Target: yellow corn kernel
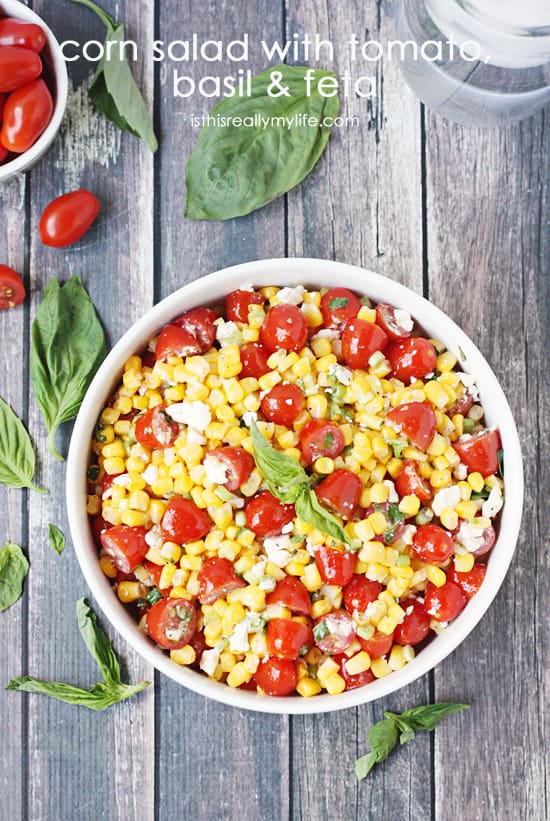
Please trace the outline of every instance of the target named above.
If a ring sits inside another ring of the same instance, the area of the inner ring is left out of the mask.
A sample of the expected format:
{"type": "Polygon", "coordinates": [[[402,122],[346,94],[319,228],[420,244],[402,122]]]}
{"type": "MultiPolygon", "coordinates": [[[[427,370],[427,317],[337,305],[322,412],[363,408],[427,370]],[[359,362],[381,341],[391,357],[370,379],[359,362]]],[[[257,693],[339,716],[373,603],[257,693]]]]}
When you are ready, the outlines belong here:
{"type": "Polygon", "coordinates": [[[87,500],[86,509],[88,514],[92,516],[100,515],[99,514],[101,511],[101,500],[99,496],[93,494],[87,496],[87,500]]]}
{"type": "Polygon", "coordinates": [[[446,392],[437,381],[432,380],[426,383],[424,390],[427,399],[437,408],[442,409],[446,406],[449,401],[449,398],[446,392]]]}
{"type": "Polygon", "coordinates": [[[467,520],[473,518],[477,515],[478,507],[478,503],[474,500],[470,500],[468,501],[462,501],[456,505],[454,509],[460,518],[467,520]]]}
{"type": "MultiPolygon", "coordinates": [[[[387,584],[387,589],[391,594],[397,598],[401,598],[407,591],[409,586],[409,582],[408,578],[396,578],[394,577],[389,580],[387,584]]],[[[406,568],[411,571],[411,576],[413,572],[411,568],[406,568]]],[[[396,568],[399,570],[404,568],[396,568]]]]}
{"type": "Polygon", "coordinates": [[[237,662],[229,672],[226,682],[230,687],[236,688],[249,681],[252,677],[252,673],[247,668],[244,662],[237,662]]]}
{"type": "Polygon", "coordinates": [[[250,585],[246,587],[238,590],[240,594],[239,599],[245,607],[255,612],[259,612],[265,608],[266,591],[262,590],[256,585],[250,585]]]}
{"type": "Polygon", "coordinates": [[[326,658],[319,666],[317,672],[317,676],[319,681],[323,682],[331,676],[339,672],[340,668],[338,664],[334,660],[330,658],[326,658]]]}
{"type": "Polygon", "coordinates": [[[304,565],[294,560],[285,565],[285,570],[288,575],[300,577],[304,575],[305,571],[304,565]]]}
{"type": "Polygon", "coordinates": [[[451,479],[452,479],[450,470],[446,469],[441,470],[434,470],[431,475],[429,480],[432,487],[436,489],[447,487],[451,484],[451,479]]]}
{"type": "Polygon", "coordinates": [[[309,360],[305,357],[301,357],[293,364],[291,369],[293,374],[296,378],[302,378],[311,372],[311,366],[309,360]]]}
{"type": "Polygon", "coordinates": [[[160,589],[164,589],[172,586],[174,575],[176,573],[177,567],[175,564],[167,564],[163,566],[160,577],[159,584],[160,589]]]}
{"type": "Polygon", "coordinates": [[[440,521],[444,528],[450,531],[455,530],[458,526],[458,514],[454,509],[449,507],[444,507],[440,514],[440,521]]]}
{"type": "Polygon", "coordinates": [[[102,571],[105,576],[112,579],[116,578],[118,572],[113,560],[110,556],[104,555],[99,560],[99,564],[102,571]]]}
{"type": "Polygon", "coordinates": [[[281,375],[276,371],[271,371],[267,373],[262,375],[258,380],[258,384],[261,391],[266,391],[271,389],[277,384],[282,381],[281,375]]]}
{"type": "Polygon", "coordinates": [[[148,494],[142,490],[137,490],[130,493],[128,499],[129,507],[134,510],[142,511],[143,512],[147,512],[150,504],[150,498],[148,494]]]}
{"type": "MultiPolygon", "coordinates": [[[[463,502],[468,502],[470,499],[472,493],[472,489],[468,482],[464,481],[459,481],[458,485],[461,494],[461,498],[463,502]]],[[[457,507],[456,509],[460,516],[462,516],[457,507]]]]}
{"type": "Polygon", "coordinates": [[[371,563],[380,563],[384,561],[385,557],[385,546],[380,542],[374,540],[372,541],[366,542],[358,554],[359,559],[364,562],[371,563]]]}
{"type": "Polygon", "coordinates": [[[455,555],[454,560],[455,571],[462,573],[466,573],[470,571],[473,567],[475,562],[475,558],[473,554],[470,553],[460,554],[455,555]]]}
{"type": "Polygon", "coordinates": [[[191,645],[185,645],[184,647],[170,651],[170,659],[181,665],[190,665],[194,663],[196,659],[196,653],[194,649],[191,645]]]}
{"type": "Polygon", "coordinates": [[[312,614],[313,618],[318,618],[329,613],[333,609],[332,604],[327,598],[322,598],[312,604],[312,614]]]}
{"type": "Polygon", "coordinates": [[[125,472],[125,463],[123,458],[119,456],[115,456],[104,459],[103,466],[105,472],[109,475],[113,475],[120,474],[125,472]]]}
{"type": "Polygon", "coordinates": [[[315,472],[319,474],[326,475],[330,474],[334,471],[335,467],[334,460],[328,457],[319,457],[314,463],[313,467],[315,472]]]}
{"type": "Polygon", "coordinates": [[[302,307],[302,312],[304,315],[309,326],[310,327],[315,328],[321,326],[323,323],[323,318],[322,314],[320,310],[316,305],[312,304],[304,304],[302,307]]]}
{"type": "Polygon", "coordinates": [[[399,645],[395,644],[392,648],[389,655],[387,662],[388,666],[391,671],[395,671],[402,668],[407,662],[403,652],[403,647],[399,645]]]}
{"type": "Polygon", "coordinates": [[[168,477],[164,478],[160,478],[151,483],[151,489],[154,495],[159,497],[166,496],[173,492],[174,484],[173,480],[168,477]]]}
{"type": "Polygon", "coordinates": [[[104,503],[103,508],[102,515],[105,520],[106,521],[115,526],[121,523],[120,517],[120,513],[110,505],[104,503]]]}
{"type": "Polygon", "coordinates": [[[237,379],[231,378],[222,382],[223,389],[228,401],[232,404],[242,401],[245,397],[245,392],[237,379]]]}
{"type": "Polygon", "coordinates": [[[447,442],[445,438],[436,432],[428,448],[427,449],[427,453],[432,456],[439,456],[443,455],[447,446],[447,442]]]}
{"type": "Polygon", "coordinates": [[[428,565],[427,568],[427,578],[434,586],[438,587],[442,587],[446,582],[446,575],[444,571],[440,568],[434,565],[428,565]]]}
{"type": "Polygon", "coordinates": [[[379,535],[383,533],[387,530],[387,523],[386,519],[384,515],[381,511],[376,511],[368,516],[367,519],[373,530],[375,535],[379,535]]]}
{"type": "Polygon", "coordinates": [[[298,682],[296,688],[297,692],[303,697],[312,697],[319,694],[321,692],[322,688],[318,681],[308,676],[304,676],[298,682]]]}
{"type": "Polygon", "coordinates": [[[441,471],[449,468],[450,463],[445,456],[439,456],[433,458],[432,462],[433,466],[436,471],[441,471]]]}
{"type": "Polygon", "coordinates": [[[313,592],[322,589],[323,581],[320,575],[316,563],[306,565],[301,580],[304,585],[309,592],[313,592]]]}
{"type": "Polygon", "coordinates": [[[316,357],[320,358],[324,356],[332,354],[332,348],[331,341],[325,337],[320,337],[316,338],[314,337],[311,341],[310,345],[316,357]]]}
{"type": "Polygon", "coordinates": [[[100,419],[101,424],[106,425],[111,425],[117,422],[121,412],[117,409],[110,407],[108,407],[103,410],[101,414],[100,419]]]}
{"type": "Polygon", "coordinates": [[[379,621],[377,625],[377,629],[382,633],[386,635],[391,635],[395,631],[397,624],[396,620],[388,616],[383,616],[379,621]]]}
{"type": "Polygon", "coordinates": [[[383,658],[382,658],[372,660],[370,668],[375,678],[383,678],[391,672],[391,668],[389,666],[387,661],[383,658]]]}
{"type": "Polygon", "coordinates": [[[351,675],[357,675],[369,669],[371,665],[371,659],[369,655],[366,651],[360,651],[347,660],[345,663],[346,672],[351,675]]]}
{"type": "Polygon", "coordinates": [[[134,581],[121,581],[117,587],[117,594],[120,601],[124,603],[132,603],[138,599],[143,598],[146,594],[146,588],[140,582],[134,581]]]}
{"type": "MultiPolygon", "coordinates": [[[[369,542],[374,538],[375,534],[372,525],[368,519],[363,519],[356,523],[355,524],[355,536],[360,539],[364,542],[369,542]]],[[[371,559],[364,559],[370,561],[371,559]]],[[[379,544],[377,541],[375,544],[379,544]]],[[[375,561],[378,559],[373,559],[375,561]]]]}
{"type": "Polygon", "coordinates": [[[245,654],[244,662],[243,662],[247,670],[251,675],[255,674],[258,668],[260,660],[258,654],[253,652],[249,652],[245,654]]]}
{"type": "Polygon", "coordinates": [[[371,486],[370,491],[370,498],[371,504],[378,503],[384,503],[388,501],[389,497],[389,488],[382,483],[376,483],[371,486]]]}
{"type": "Polygon", "coordinates": [[[464,430],[464,418],[462,414],[456,414],[452,416],[452,422],[455,428],[455,433],[457,437],[463,436],[464,430]]]}
{"type": "Polygon", "coordinates": [[[372,323],[376,323],[376,310],[367,306],[362,306],[359,311],[357,315],[358,318],[366,321],[372,323]]]}
{"type": "Polygon", "coordinates": [[[321,394],[315,394],[308,397],[306,403],[307,409],[313,418],[318,419],[325,418],[327,412],[328,404],[326,397],[321,394]]]}
{"type": "Polygon", "coordinates": [[[218,373],[222,379],[229,379],[238,375],[242,369],[242,364],[240,360],[239,349],[236,344],[231,344],[222,348],[219,353],[217,361],[218,373]]]}
{"type": "Polygon", "coordinates": [[[121,523],[133,527],[144,527],[150,522],[150,518],[147,513],[135,510],[128,509],[121,512],[121,523]]]}
{"type": "Polygon", "coordinates": [[[345,690],[346,684],[344,678],[337,673],[335,673],[324,681],[324,686],[327,691],[330,695],[337,695],[341,693],[345,690]]]}
{"type": "Polygon", "coordinates": [[[457,360],[456,356],[449,351],[446,351],[437,357],[436,366],[437,370],[441,373],[448,372],[452,371],[456,365],[458,360],[457,360]]]}
{"type": "Polygon", "coordinates": [[[478,493],[482,491],[485,483],[485,480],[481,473],[477,472],[473,472],[468,475],[467,481],[473,491],[478,493]]]}
{"type": "Polygon", "coordinates": [[[419,512],[420,508],[420,501],[418,497],[414,494],[410,494],[403,497],[399,503],[398,507],[400,512],[404,513],[407,518],[414,516],[419,512]]]}
{"type": "Polygon", "coordinates": [[[223,673],[228,673],[232,670],[235,665],[236,661],[235,655],[231,651],[226,651],[221,653],[219,661],[223,673]]]}
{"type": "Polygon", "coordinates": [[[244,529],[236,539],[241,546],[246,547],[250,547],[255,540],[255,535],[253,531],[246,529],[244,529]]]}

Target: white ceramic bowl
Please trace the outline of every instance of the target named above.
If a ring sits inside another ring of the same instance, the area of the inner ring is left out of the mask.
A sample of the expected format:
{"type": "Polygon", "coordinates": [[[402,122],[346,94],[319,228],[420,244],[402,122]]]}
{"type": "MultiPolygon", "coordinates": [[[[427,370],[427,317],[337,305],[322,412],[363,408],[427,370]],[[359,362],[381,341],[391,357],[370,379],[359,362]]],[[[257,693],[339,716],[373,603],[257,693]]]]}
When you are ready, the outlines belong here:
{"type": "Polygon", "coordinates": [[[48,72],[48,84],[53,97],[54,108],[51,120],[42,134],[30,149],[6,163],[0,165],[0,183],[7,181],[18,174],[30,170],[49,149],[56,136],[63,118],[67,102],[68,82],[67,68],[58,42],[51,30],[46,24],[43,19],[23,3],[16,0],[0,0],[0,17],[13,17],[25,22],[34,23],[41,26],[46,36],[47,41],[40,55],[48,72]]]}
{"type": "Polygon", "coordinates": [[[453,651],[477,624],[500,588],[513,555],[520,526],[523,496],[523,476],[520,444],[512,415],[499,383],[482,355],[466,335],[439,309],[402,285],[372,272],[337,262],[308,259],[276,259],[246,263],[221,270],[186,285],[149,310],[117,343],[97,373],[83,402],[75,424],[68,456],[66,492],[72,540],[84,575],[101,608],[116,630],[152,665],[176,681],[201,694],[237,707],[273,713],[315,713],[347,708],[386,696],[423,675],[453,651]],[[504,453],[506,496],[497,542],[490,555],[487,574],[480,590],[454,622],[402,669],[363,687],[334,696],[326,694],[307,699],[299,696],[276,698],[231,688],[175,663],[138,630],[136,623],[118,599],[100,568],[86,512],[86,471],[89,459],[89,446],[97,420],[106,399],[119,380],[125,360],[137,351],[173,317],[193,307],[221,301],[231,290],[248,285],[294,285],[298,283],[319,287],[345,286],[378,302],[383,301],[408,311],[432,337],[441,339],[459,358],[459,349],[465,354],[464,369],[476,376],[488,424],[499,427],[504,453]]]}

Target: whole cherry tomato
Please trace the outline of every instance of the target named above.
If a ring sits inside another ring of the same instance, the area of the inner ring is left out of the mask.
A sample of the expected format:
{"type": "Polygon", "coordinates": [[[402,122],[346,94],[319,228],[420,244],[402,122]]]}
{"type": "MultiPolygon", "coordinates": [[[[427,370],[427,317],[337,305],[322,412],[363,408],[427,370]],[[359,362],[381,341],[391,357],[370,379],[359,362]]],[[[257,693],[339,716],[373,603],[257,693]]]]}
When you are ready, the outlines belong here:
{"type": "Polygon", "coordinates": [[[156,342],[155,353],[155,357],[156,361],[161,361],[171,355],[182,357],[197,355],[201,353],[201,346],[196,337],[184,328],[174,324],[170,324],[163,327],[156,342]]]}
{"type": "Polygon", "coordinates": [[[495,430],[486,430],[470,435],[465,435],[452,444],[462,463],[466,465],[469,473],[480,472],[484,478],[497,472],[499,467],[498,458],[498,452],[501,447],[499,432],[495,430]]]}
{"type": "Polygon", "coordinates": [[[339,469],[325,477],[320,484],[315,487],[315,492],[321,503],[346,520],[350,520],[353,516],[358,505],[362,489],[361,479],[354,473],[345,469],[339,469]]]}
{"type": "Polygon", "coordinates": [[[401,339],[410,337],[412,332],[413,323],[410,317],[402,318],[397,308],[385,303],[379,303],[376,307],[377,323],[391,339],[401,339]]]}
{"type": "Polygon", "coordinates": [[[284,526],[295,519],[295,509],[293,504],[284,504],[271,494],[267,489],[258,493],[249,500],[245,508],[246,524],[249,529],[262,538],[273,536],[280,534],[284,526]]]}
{"type": "Polygon", "coordinates": [[[417,556],[424,562],[429,563],[443,563],[451,556],[454,550],[454,543],[449,533],[438,525],[430,523],[419,526],[414,534],[413,539],[412,548],[417,556]]]}
{"type": "Polygon", "coordinates": [[[178,544],[184,544],[198,540],[208,533],[212,526],[212,522],[206,511],[200,508],[190,499],[175,496],[170,499],[167,505],[161,523],[163,539],[176,542],[178,544]]]}
{"type": "Polygon", "coordinates": [[[267,419],[276,424],[291,427],[304,408],[306,403],[304,394],[299,386],[292,384],[276,384],[268,393],[264,395],[261,401],[261,409],[267,419]]]}
{"type": "Polygon", "coordinates": [[[272,352],[281,349],[288,351],[298,351],[302,349],[307,341],[308,327],[306,320],[303,314],[295,305],[281,304],[270,307],[260,330],[260,340],[272,352]]]}
{"type": "Polygon", "coordinates": [[[394,641],[394,633],[387,635],[377,630],[370,639],[365,639],[357,635],[358,640],[361,645],[362,649],[366,651],[372,659],[382,658],[384,656],[390,651],[394,641]]]}
{"type": "Polygon", "coordinates": [[[347,673],[346,664],[348,659],[344,654],[333,656],[334,661],[340,665],[340,673],[346,683],[346,691],[354,689],[358,687],[363,686],[375,680],[375,677],[370,668],[360,673],[354,674],[347,673]]]}
{"type": "Polygon", "coordinates": [[[263,305],[266,299],[259,292],[244,290],[235,290],[226,297],[226,316],[228,320],[243,323],[248,323],[248,312],[251,305],[263,305]]]}
{"type": "Polygon", "coordinates": [[[0,47],[0,92],[10,92],[35,80],[41,75],[43,66],[41,59],[37,53],[29,49],[16,46],[5,45],[0,47]]]}
{"type": "Polygon", "coordinates": [[[355,369],[369,369],[369,360],[375,352],[384,350],[388,342],[388,336],[378,325],[358,318],[352,318],[347,321],[342,332],[342,356],[348,366],[355,369]]]}
{"type": "Polygon", "coordinates": [[[321,544],[315,551],[315,561],[321,577],[325,583],[330,584],[343,586],[348,584],[352,579],[357,561],[357,555],[351,552],[328,547],[321,544]]]}
{"type": "Polygon", "coordinates": [[[12,308],[20,304],[25,299],[25,288],[19,275],[12,269],[5,265],[0,265],[0,310],[12,308]]]}
{"type": "Polygon", "coordinates": [[[416,495],[421,502],[430,502],[432,495],[432,490],[430,485],[420,475],[417,462],[413,460],[405,460],[401,469],[395,480],[395,487],[398,494],[401,498],[407,495],[416,495]]]}
{"type": "Polygon", "coordinates": [[[83,237],[89,229],[99,213],[100,204],[97,198],[88,190],[81,189],[60,196],[48,204],[41,215],[39,223],[39,231],[42,242],[46,245],[54,247],[65,247],[74,243],[83,237]]]}
{"type": "Polygon", "coordinates": [[[297,672],[294,660],[274,658],[267,658],[260,662],[254,677],[257,684],[267,695],[276,696],[287,696],[295,690],[297,682],[297,672]]]}
{"type": "Polygon", "coordinates": [[[392,368],[392,374],[407,385],[414,379],[421,379],[435,370],[437,357],[433,344],[423,337],[410,337],[405,339],[393,340],[388,344],[385,354],[392,368]]]}
{"type": "Polygon", "coordinates": [[[344,604],[346,609],[352,614],[356,611],[359,613],[364,613],[370,603],[377,599],[383,588],[379,582],[367,579],[364,575],[353,575],[351,579],[344,588],[343,593],[344,604]]]}
{"type": "Polygon", "coordinates": [[[135,428],[135,436],[138,442],[145,447],[152,449],[164,448],[172,445],[179,435],[179,425],[167,415],[164,405],[158,405],[146,411],[143,415],[138,418],[135,428]]]}
{"type": "Polygon", "coordinates": [[[276,588],[267,595],[266,600],[266,605],[279,604],[289,608],[294,613],[301,615],[311,615],[311,601],[307,589],[298,577],[288,575],[276,583],[276,588]]]}
{"type": "Polygon", "coordinates": [[[0,47],[5,46],[17,46],[22,48],[29,49],[37,53],[41,51],[46,42],[46,37],[44,32],[40,26],[13,18],[7,17],[0,20],[0,47]]]}
{"type": "Polygon", "coordinates": [[[323,325],[327,328],[341,329],[348,319],[355,317],[361,308],[361,304],[359,300],[352,292],[345,288],[336,287],[329,290],[321,299],[320,308],[323,318],[323,325]]]}
{"type": "Polygon", "coordinates": [[[254,462],[253,458],[244,448],[238,447],[224,446],[208,452],[204,460],[217,460],[218,464],[221,464],[225,471],[225,481],[215,483],[223,485],[231,492],[238,490],[241,485],[248,479],[254,467],[254,462]]]}
{"type": "Polygon", "coordinates": [[[478,592],[485,577],[487,568],[485,564],[475,563],[470,571],[466,572],[457,572],[453,564],[447,572],[447,580],[452,583],[457,585],[469,600],[478,592]]]}
{"type": "MultiPolygon", "coordinates": [[[[0,135],[0,141],[6,150],[19,154],[25,152],[33,145],[43,132],[50,121],[53,111],[53,101],[49,90],[46,84],[42,79],[38,79],[16,89],[8,98],[5,104],[0,135]]],[[[35,52],[25,52],[31,55],[35,52]]]]}
{"type": "Polygon", "coordinates": [[[257,342],[251,342],[240,347],[239,352],[242,365],[242,370],[239,376],[242,378],[250,377],[257,378],[269,372],[270,369],[267,363],[270,355],[270,351],[265,346],[257,342]]]}
{"type": "Polygon", "coordinates": [[[112,557],[117,569],[123,573],[130,573],[143,559],[149,550],[149,546],[145,540],[147,530],[143,527],[138,527],[119,525],[100,532],[100,540],[104,553],[112,557]]]}
{"type": "Polygon", "coordinates": [[[400,605],[405,612],[405,616],[403,622],[397,625],[394,634],[395,641],[402,646],[409,645],[414,646],[423,640],[430,632],[430,619],[421,602],[412,598],[401,601],[400,605]]]}
{"type": "Polygon", "coordinates": [[[400,404],[392,409],[386,415],[387,420],[399,428],[419,450],[426,451],[435,435],[436,427],[436,417],[431,403],[427,401],[400,404]]]}
{"type": "Polygon", "coordinates": [[[313,636],[311,628],[299,621],[285,618],[274,618],[269,620],[267,624],[266,635],[268,654],[277,658],[294,659],[310,649],[313,643],[313,636]]]}
{"type": "Polygon", "coordinates": [[[336,654],[344,652],[352,643],[356,636],[356,626],[350,614],[343,610],[338,610],[329,613],[317,619],[313,632],[315,643],[318,648],[324,653],[331,654],[336,654]]]}
{"type": "Polygon", "coordinates": [[[443,622],[448,622],[453,620],[464,608],[467,602],[467,597],[461,588],[451,582],[447,581],[443,586],[437,587],[429,581],[425,592],[424,607],[427,614],[438,621],[443,622]]]}
{"type": "Polygon", "coordinates": [[[303,426],[300,435],[300,446],[304,460],[309,464],[315,462],[318,458],[325,457],[335,458],[344,450],[345,442],[343,434],[340,428],[333,423],[320,419],[312,419],[303,426]]]}
{"type": "Polygon", "coordinates": [[[151,607],[146,618],[146,628],[151,638],[164,649],[178,649],[188,644],[196,629],[197,621],[197,613],[196,608],[192,602],[186,599],[169,597],[160,600],[151,607]]]}
{"type": "Polygon", "coordinates": [[[190,310],[172,320],[172,324],[180,327],[184,329],[196,339],[199,345],[201,353],[206,353],[212,346],[216,337],[216,327],[214,323],[217,318],[216,314],[212,309],[204,307],[199,307],[190,310]]]}
{"type": "Polygon", "coordinates": [[[198,573],[198,599],[201,604],[211,604],[220,598],[225,598],[228,593],[238,588],[246,586],[246,582],[238,576],[236,574],[232,563],[229,559],[221,557],[212,557],[203,562],[202,566],[198,573]]]}

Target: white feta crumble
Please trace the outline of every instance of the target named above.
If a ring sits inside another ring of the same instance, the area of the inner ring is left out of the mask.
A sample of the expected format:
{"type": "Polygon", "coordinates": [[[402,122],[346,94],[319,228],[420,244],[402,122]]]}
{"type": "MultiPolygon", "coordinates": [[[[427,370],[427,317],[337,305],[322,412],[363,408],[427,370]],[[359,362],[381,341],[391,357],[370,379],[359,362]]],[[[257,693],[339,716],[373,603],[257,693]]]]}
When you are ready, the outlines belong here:
{"type": "Polygon", "coordinates": [[[312,340],[325,338],[331,340],[335,340],[339,338],[339,332],[334,329],[322,329],[316,333],[312,338],[312,340]]]}
{"type": "Polygon", "coordinates": [[[471,374],[466,373],[458,371],[456,375],[470,394],[474,400],[474,401],[478,401],[480,397],[478,388],[476,382],[476,377],[471,374]]]}
{"type": "Polygon", "coordinates": [[[163,448],[163,459],[164,463],[168,466],[172,465],[176,459],[176,451],[174,447],[163,448]]]}
{"type": "Polygon", "coordinates": [[[264,538],[263,546],[269,561],[282,568],[286,566],[290,561],[292,557],[290,552],[291,542],[290,538],[286,533],[271,537],[264,538]]]}
{"type": "Polygon", "coordinates": [[[388,488],[388,494],[389,492],[388,501],[390,503],[399,503],[399,497],[395,489],[395,485],[393,481],[387,479],[383,480],[382,484],[388,488]]]}
{"type": "Polygon", "coordinates": [[[130,483],[131,480],[129,474],[125,473],[117,476],[112,480],[112,484],[115,484],[123,487],[127,487],[130,483]]]}
{"type": "Polygon", "coordinates": [[[397,323],[404,331],[408,332],[412,332],[414,326],[414,322],[410,314],[406,311],[402,309],[395,309],[394,314],[395,319],[397,323]]]}
{"type": "Polygon", "coordinates": [[[152,485],[158,478],[158,467],[155,465],[149,465],[142,473],[142,478],[148,485],[152,485]]]}
{"type": "Polygon", "coordinates": [[[187,443],[193,443],[201,445],[205,445],[207,441],[205,436],[194,428],[188,428],[187,433],[187,443]]]}
{"type": "Polygon", "coordinates": [[[247,652],[249,648],[248,633],[248,620],[246,617],[236,624],[233,629],[233,632],[230,638],[229,647],[230,651],[234,653],[243,653],[247,652]]]}
{"type": "Polygon", "coordinates": [[[212,417],[210,409],[206,403],[198,401],[176,403],[167,407],[166,412],[173,420],[181,424],[184,424],[200,432],[204,431],[207,426],[211,421],[212,417]]]}
{"type": "Polygon", "coordinates": [[[461,493],[458,485],[453,485],[453,486],[442,489],[436,492],[433,499],[432,508],[436,516],[440,516],[444,508],[454,508],[461,500],[461,493]]]}
{"type": "Polygon", "coordinates": [[[163,542],[162,531],[160,525],[156,524],[146,533],[144,538],[146,543],[152,548],[156,549],[160,548],[163,542]]]}
{"type": "Polygon", "coordinates": [[[207,454],[203,462],[206,476],[213,484],[222,485],[227,481],[227,467],[222,461],[215,456],[210,454],[207,454]]]}
{"type": "Polygon", "coordinates": [[[491,489],[488,499],[483,503],[482,510],[482,516],[486,518],[494,518],[503,507],[504,500],[499,487],[496,486],[491,489]]]}
{"type": "Polygon", "coordinates": [[[253,411],[246,411],[242,417],[244,424],[249,428],[252,422],[256,422],[258,418],[257,412],[253,411]]]}
{"type": "Polygon", "coordinates": [[[212,677],[218,664],[221,651],[221,648],[211,648],[213,649],[206,650],[202,653],[199,665],[200,669],[208,675],[212,677]]]}
{"type": "Polygon", "coordinates": [[[460,481],[466,480],[468,474],[468,470],[465,464],[459,463],[456,467],[454,471],[455,478],[460,481]]]}
{"type": "Polygon", "coordinates": [[[293,522],[289,522],[283,526],[281,530],[282,535],[283,534],[287,534],[292,532],[294,526],[293,522]]]}
{"type": "Polygon", "coordinates": [[[484,528],[481,526],[476,526],[467,521],[463,521],[455,538],[461,544],[466,548],[468,552],[474,552],[481,547],[484,541],[484,528]]]}
{"type": "Polygon", "coordinates": [[[416,526],[410,524],[405,526],[402,532],[399,540],[405,543],[403,544],[410,545],[413,543],[413,539],[417,529],[416,526]]]}
{"type": "Polygon", "coordinates": [[[223,321],[219,323],[216,321],[216,338],[222,347],[225,345],[233,343],[238,344],[242,341],[242,335],[237,325],[234,321],[223,321]]]}
{"type": "Polygon", "coordinates": [[[288,304],[298,306],[302,304],[305,293],[305,288],[300,285],[293,287],[284,287],[280,289],[277,295],[278,301],[283,304],[288,304]]]}
{"type": "Polygon", "coordinates": [[[329,368],[329,375],[333,375],[336,379],[339,382],[345,386],[349,386],[351,384],[353,376],[352,370],[344,366],[337,364],[332,364],[329,368]]]}

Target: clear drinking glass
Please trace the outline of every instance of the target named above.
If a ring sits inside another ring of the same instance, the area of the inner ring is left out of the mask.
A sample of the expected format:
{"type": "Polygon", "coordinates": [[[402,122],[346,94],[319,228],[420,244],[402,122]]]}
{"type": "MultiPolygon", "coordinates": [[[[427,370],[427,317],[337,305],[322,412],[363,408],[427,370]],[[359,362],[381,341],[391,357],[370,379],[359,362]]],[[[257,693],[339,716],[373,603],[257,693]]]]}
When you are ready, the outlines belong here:
{"type": "Polygon", "coordinates": [[[401,0],[396,22],[396,31],[401,50],[400,65],[407,83],[425,104],[445,117],[469,125],[497,126],[532,116],[550,101],[550,0],[401,0]]]}

